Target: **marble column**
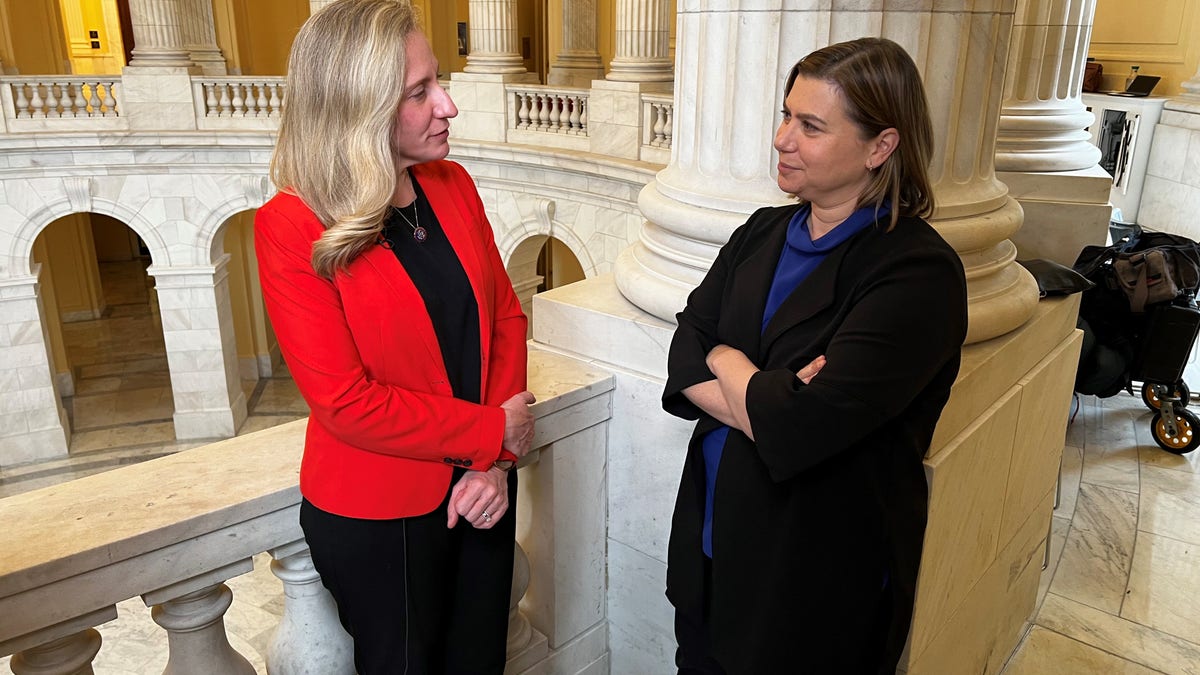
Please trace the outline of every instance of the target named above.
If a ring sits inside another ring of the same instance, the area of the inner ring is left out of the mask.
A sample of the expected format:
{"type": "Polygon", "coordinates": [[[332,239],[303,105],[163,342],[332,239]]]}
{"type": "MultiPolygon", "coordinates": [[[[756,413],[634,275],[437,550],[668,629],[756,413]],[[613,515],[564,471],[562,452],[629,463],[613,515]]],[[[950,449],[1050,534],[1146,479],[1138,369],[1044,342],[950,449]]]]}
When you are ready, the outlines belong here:
{"type": "Polygon", "coordinates": [[[155,278],[155,289],[160,308],[175,408],[173,418],[178,439],[197,438],[233,437],[247,416],[245,396],[241,386],[229,290],[229,254],[224,254],[215,265],[208,267],[164,268],[153,266],[146,271],[155,278]]]}
{"type": "Polygon", "coordinates": [[[906,9],[842,12],[793,8],[765,11],[700,7],[688,2],[679,11],[678,59],[681,69],[676,78],[676,123],[671,162],[642,192],[638,202],[647,220],[638,242],[621,254],[616,267],[616,282],[624,297],[650,313],[670,321],[710,266],[717,250],[755,207],[787,201],[774,183],[772,141],[784,76],[795,60],[824,45],[864,35],[881,34],[900,43],[913,55],[925,79],[936,138],[931,172],[937,206],[933,224],[962,257],[968,280],[970,324],[967,343],[983,341],[1015,329],[1031,316],[1037,300],[1036,283],[1015,261],[1016,248],[1009,239],[1022,223],[1021,208],[995,174],[992,158],[1003,87],[1003,68],[1011,34],[1014,0],[983,11],[970,0],[943,3],[939,10],[906,9]],[[727,53],[761,55],[729,63],[727,53]]]}
{"type": "Polygon", "coordinates": [[[130,0],[129,4],[133,31],[134,46],[129,67],[149,66],[186,67],[193,65],[184,43],[180,25],[181,5],[180,0],[130,0]]]}
{"type": "Polygon", "coordinates": [[[195,65],[199,67],[205,76],[223,76],[228,74],[227,64],[216,41],[214,18],[211,0],[182,0],[181,13],[181,34],[183,43],[195,65]]]}
{"type": "Polygon", "coordinates": [[[674,78],[669,52],[669,0],[617,0],[616,17],[615,53],[606,79],[614,81],[643,82],[671,82],[674,78]]]}
{"type": "Polygon", "coordinates": [[[34,264],[31,276],[15,277],[0,281],[0,468],[15,464],[66,457],[70,438],[70,428],[56,388],[45,325],[41,319],[44,315],[38,279],[42,266],[34,264]]]}
{"type": "Polygon", "coordinates": [[[589,88],[592,80],[604,77],[604,69],[597,48],[597,27],[596,0],[563,0],[561,29],[562,33],[562,50],[557,56],[548,73],[548,84],[552,85],[589,88]]]}
{"type": "Polygon", "coordinates": [[[334,0],[308,0],[308,15],[311,16],[317,13],[317,11],[326,5],[330,5],[334,3],[334,0]]]}
{"type": "Polygon", "coordinates": [[[1024,225],[1012,238],[1021,258],[1045,258],[1070,266],[1084,246],[1104,243],[1111,214],[1108,199],[1111,178],[1097,163],[1101,154],[1086,129],[1095,121],[1080,97],[1096,0],[1017,0],[995,156],[997,173],[1024,209],[1024,225]]]}
{"type": "Polygon", "coordinates": [[[669,322],[684,305],[688,293],[700,282],[731,232],[746,220],[747,215],[762,205],[786,203],[788,198],[779,190],[771,173],[775,161],[772,146],[784,73],[798,58],[818,45],[811,35],[799,35],[780,26],[788,13],[780,10],[758,11],[713,8],[703,12],[691,2],[679,8],[677,48],[680,69],[675,78],[675,125],[671,161],[640,193],[639,206],[646,219],[637,243],[624,251],[616,262],[615,277],[620,293],[644,310],[669,322]],[[727,56],[733,53],[748,55],[732,61],[727,56]]]}
{"type": "Polygon", "coordinates": [[[1101,153],[1090,141],[1086,128],[1093,123],[1093,115],[1087,111],[1080,96],[1096,0],[1018,0],[1015,18],[996,148],[996,169],[1000,171],[1065,171],[1089,168],[1097,163],[1101,153]]]}
{"type": "Polygon", "coordinates": [[[469,0],[470,50],[464,70],[468,73],[493,74],[517,74],[527,72],[518,48],[517,24],[517,0],[469,0]]]}

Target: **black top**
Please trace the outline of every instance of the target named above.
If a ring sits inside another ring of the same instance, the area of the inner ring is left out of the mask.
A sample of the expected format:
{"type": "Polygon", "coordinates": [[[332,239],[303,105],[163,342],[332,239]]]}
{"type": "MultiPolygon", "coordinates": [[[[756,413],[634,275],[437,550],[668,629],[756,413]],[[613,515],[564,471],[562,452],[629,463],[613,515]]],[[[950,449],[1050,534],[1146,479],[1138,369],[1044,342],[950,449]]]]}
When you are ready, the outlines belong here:
{"type": "Polygon", "coordinates": [[[408,274],[422,298],[439,344],[454,397],[479,404],[481,397],[481,351],[478,306],[467,275],[438,220],[427,198],[414,177],[413,186],[416,193],[416,213],[412,204],[400,209],[394,207],[384,226],[383,236],[408,274]],[[414,235],[414,224],[425,230],[424,241],[419,241],[414,235]]]}

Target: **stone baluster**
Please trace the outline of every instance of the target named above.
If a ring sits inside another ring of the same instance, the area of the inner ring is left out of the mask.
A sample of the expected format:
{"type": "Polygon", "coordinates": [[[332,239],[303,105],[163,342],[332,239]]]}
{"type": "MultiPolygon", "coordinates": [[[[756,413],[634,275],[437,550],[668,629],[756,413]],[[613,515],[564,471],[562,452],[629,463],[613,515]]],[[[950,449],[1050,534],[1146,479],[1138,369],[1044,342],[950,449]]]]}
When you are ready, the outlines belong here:
{"type": "Polygon", "coordinates": [[[267,655],[268,669],[274,673],[298,673],[311,672],[332,675],[354,675],[353,642],[339,622],[336,605],[315,569],[306,542],[301,540],[269,551],[272,557],[271,572],[283,582],[284,596],[283,614],[270,644],[267,655]]]}
{"type": "Polygon", "coordinates": [[[254,675],[255,669],[245,657],[232,648],[226,635],[223,617],[232,602],[232,591],[222,582],[226,579],[251,571],[252,561],[247,559],[141,596],[145,604],[152,607],[152,619],[168,632],[169,658],[163,675],[208,675],[212,673],[221,673],[229,675],[254,675]]]}
{"type": "Polygon", "coordinates": [[[528,556],[522,548],[519,543],[514,543],[514,565],[512,585],[510,596],[510,605],[506,651],[510,658],[528,647],[535,638],[535,634],[529,621],[520,611],[519,604],[529,587],[531,571],[528,556]]]}
{"type": "MultiPolygon", "coordinates": [[[[13,655],[9,666],[14,675],[93,675],[92,662],[101,647],[102,637],[93,627],[82,630],[18,652],[13,655]]],[[[116,617],[115,607],[104,610],[108,620],[116,617]]]]}
{"type": "Polygon", "coordinates": [[[1104,243],[1111,214],[1108,201],[1111,178],[1097,164],[1101,151],[1091,143],[1088,131],[1094,117],[1081,100],[1081,89],[1096,0],[1017,0],[995,156],[997,174],[1023,206],[1025,224],[1011,237],[1022,258],[1045,258],[1070,266],[1084,245],[1104,243]]]}
{"type": "Polygon", "coordinates": [[[469,0],[470,50],[464,71],[468,73],[507,74],[525,73],[526,69],[518,49],[517,28],[517,0],[469,0]]]}
{"type": "Polygon", "coordinates": [[[192,61],[184,45],[180,24],[180,0],[130,0],[129,5],[135,46],[132,51],[132,58],[129,67],[150,66],[177,67],[188,67],[192,65],[192,61]]]}
{"type": "Polygon", "coordinates": [[[562,50],[557,56],[548,73],[548,84],[586,88],[591,86],[592,80],[604,77],[604,68],[597,50],[597,21],[595,0],[562,0],[562,50]]]}
{"type": "Polygon", "coordinates": [[[222,76],[228,74],[227,64],[217,44],[211,0],[181,0],[181,35],[184,47],[188,52],[191,60],[200,68],[203,75],[210,76],[222,76]]]}
{"type": "Polygon", "coordinates": [[[669,0],[618,0],[616,15],[615,53],[607,76],[607,80],[633,82],[670,82],[675,78],[669,54],[669,0]]]}

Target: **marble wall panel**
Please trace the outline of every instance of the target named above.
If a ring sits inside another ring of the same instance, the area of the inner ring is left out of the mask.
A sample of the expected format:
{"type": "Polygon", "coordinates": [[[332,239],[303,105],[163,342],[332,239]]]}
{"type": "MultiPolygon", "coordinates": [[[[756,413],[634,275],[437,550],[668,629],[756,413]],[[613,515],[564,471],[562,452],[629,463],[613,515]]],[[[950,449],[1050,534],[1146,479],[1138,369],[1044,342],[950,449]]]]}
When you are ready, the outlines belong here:
{"type": "Polygon", "coordinates": [[[1155,129],[1154,142],[1151,148],[1147,169],[1148,175],[1152,175],[1176,182],[1184,182],[1183,168],[1188,154],[1191,132],[1186,129],[1160,124],[1155,129]]]}
{"type": "Polygon", "coordinates": [[[925,462],[930,484],[929,516],[919,579],[913,627],[910,638],[913,653],[920,654],[953,616],[954,612],[995,558],[1002,544],[1000,537],[1005,488],[1004,476],[1008,476],[1021,401],[1021,389],[1014,388],[1002,397],[973,424],[936,456],[925,462]]]}
{"type": "Polygon", "coordinates": [[[1033,611],[1041,569],[1042,554],[1053,498],[1052,493],[1047,493],[1010,543],[1000,551],[954,612],[950,619],[923,651],[918,652],[915,631],[910,637],[910,660],[907,664],[907,675],[946,675],[952,673],[973,673],[988,675],[1000,672],[1019,640],[1033,611]]]}
{"type": "Polygon", "coordinates": [[[1082,332],[1077,332],[1057,348],[1032,372],[1020,381],[1021,393],[1020,409],[1004,500],[1004,509],[1000,534],[1001,545],[1008,542],[1037,505],[1042,496],[1055,485],[1060,465],[1074,377],[1082,338],[1082,332]]]}
{"type": "Polygon", "coordinates": [[[654,558],[618,542],[609,540],[609,567],[610,583],[608,599],[609,637],[612,660],[612,673],[674,673],[674,656],[676,645],[673,626],[674,611],[665,597],[666,564],[661,560],[654,558]]]}

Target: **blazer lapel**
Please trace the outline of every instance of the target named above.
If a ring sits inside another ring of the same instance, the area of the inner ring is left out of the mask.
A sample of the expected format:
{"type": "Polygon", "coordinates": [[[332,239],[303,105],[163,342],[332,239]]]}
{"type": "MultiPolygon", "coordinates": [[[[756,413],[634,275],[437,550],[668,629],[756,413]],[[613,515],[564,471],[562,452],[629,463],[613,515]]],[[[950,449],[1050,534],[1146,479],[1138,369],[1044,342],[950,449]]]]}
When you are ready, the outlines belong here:
{"type": "Polygon", "coordinates": [[[762,342],[763,354],[780,335],[795,325],[808,319],[831,305],[835,296],[838,272],[851,242],[847,241],[833,250],[799,285],[781,304],[764,331],[762,342]]]}
{"type": "Polygon", "coordinates": [[[760,348],[761,328],[766,302],[786,235],[787,219],[769,231],[757,247],[737,263],[732,275],[729,299],[735,304],[732,319],[726,328],[734,331],[737,346],[747,355],[758,355],[760,348]]]}

